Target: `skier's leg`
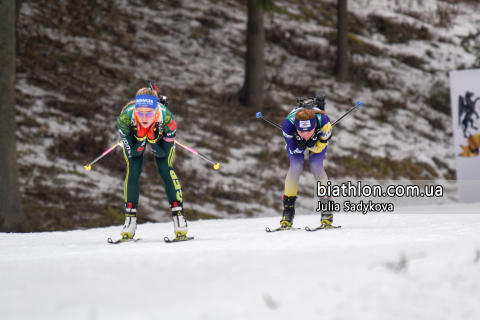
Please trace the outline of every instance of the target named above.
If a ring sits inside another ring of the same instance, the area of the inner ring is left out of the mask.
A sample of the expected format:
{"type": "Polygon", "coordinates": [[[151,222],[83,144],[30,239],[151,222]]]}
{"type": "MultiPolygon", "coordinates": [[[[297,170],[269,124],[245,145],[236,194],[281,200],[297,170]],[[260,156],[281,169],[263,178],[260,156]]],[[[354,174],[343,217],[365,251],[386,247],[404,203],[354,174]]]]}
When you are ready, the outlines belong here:
{"type": "Polygon", "coordinates": [[[299,183],[300,176],[303,170],[304,158],[304,153],[298,154],[290,154],[289,152],[290,164],[289,171],[288,171],[285,182],[285,193],[283,197],[283,201],[284,209],[282,218],[280,222],[282,226],[292,226],[295,213],[295,202],[297,198],[296,196],[298,191],[299,183]]]}
{"type": "Polygon", "coordinates": [[[305,159],[304,157],[304,153],[299,154],[289,154],[290,163],[289,170],[286,177],[285,184],[285,195],[289,197],[295,197],[298,191],[299,183],[300,176],[303,171],[303,167],[305,159]]]}
{"type": "MultiPolygon", "coordinates": [[[[323,151],[319,153],[310,153],[309,162],[310,168],[313,174],[316,181],[321,181],[321,185],[326,185],[328,181],[328,177],[325,171],[323,163],[324,157],[327,150],[327,146],[323,151]]],[[[329,211],[322,211],[321,216],[321,224],[327,226],[332,225],[333,221],[333,213],[329,211]]],[[[322,197],[318,199],[323,204],[325,204],[330,200],[326,197],[322,197]]]]}
{"type": "Polygon", "coordinates": [[[186,221],[184,213],[182,191],[178,178],[173,168],[173,163],[175,152],[175,146],[174,142],[167,142],[163,140],[159,142],[159,143],[166,152],[166,157],[159,158],[155,156],[155,159],[158,171],[164,183],[166,194],[171,207],[174,224],[174,231],[176,236],[186,236],[188,229],[187,221],[186,221]]]}
{"type": "Polygon", "coordinates": [[[140,176],[142,171],[143,163],[143,153],[138,157],[128,158],[124,149],[124,155],[126,162],[127,166],[127,170],[124,187],[125,207],[125,223],[121,231],[121,236],[124,238],[132,238],[134,237],[137,226],[136,220],[137,216],[137,209],[139,197],[139,184],[140,176]]]}
{"type": "Polygon", "coordinates": [[[311,153],[310,151],[309,160],[309,164],[312,174],[314,175],[315,181],[321,181],[322,185],[326,185],[328,181],[328,177],[325,171],[323,163],[324,157],[326,153],[328,147],[325,147],[322,152],[318,153],[311,153]]]}

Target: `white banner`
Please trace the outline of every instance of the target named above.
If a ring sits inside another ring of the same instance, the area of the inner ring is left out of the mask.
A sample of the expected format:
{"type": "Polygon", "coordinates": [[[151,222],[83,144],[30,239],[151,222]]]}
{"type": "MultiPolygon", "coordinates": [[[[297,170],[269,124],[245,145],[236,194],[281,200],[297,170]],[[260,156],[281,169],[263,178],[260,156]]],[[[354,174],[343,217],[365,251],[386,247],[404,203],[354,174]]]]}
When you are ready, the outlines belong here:
{"type": "Polygon", "coordinates": [[[450,72],[450,92],[454,139],[454,144],[456,160],[456,178],[458,182],[459,199],[463,202],[480,202],[480,158],[479,154],[480,136],[480,69],[474,69],[470,70],[460,70],[450,72]]]}

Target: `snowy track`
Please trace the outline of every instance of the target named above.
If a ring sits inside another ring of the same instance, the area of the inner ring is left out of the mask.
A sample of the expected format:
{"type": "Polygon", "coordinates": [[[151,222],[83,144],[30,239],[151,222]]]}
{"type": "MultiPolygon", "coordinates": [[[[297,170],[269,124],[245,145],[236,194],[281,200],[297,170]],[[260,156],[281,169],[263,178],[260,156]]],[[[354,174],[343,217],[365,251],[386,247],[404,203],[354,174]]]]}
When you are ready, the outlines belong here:
{"type": "MultiPolygon", "coordinates": [[[[261,319],[480,319],[480,251],[480,209],[478,204],[400,208],[395,210],[396,214],[345,214],[335,216],[335,222],[343,228],[310,233],[303,230],[269,234],[264,231],[265,227],[276,227],[280,218],[199,221],[190,223],[190,234],[196,239],[188,243],[166,244],[162,237],[173,235],[171,222],[139,225],[137,236],[144,239],[140,242],[111,245],[106,242],[107,237],[117,238],[120,227],[64,232],[20,234],[0,234],[0,272],[2,279],[0,290],[1,319],[261,319]],[[461,214],[445,214],[454,211],[461,214]],[[407,263],[401,263],[404,255],[407,263]]],[[[318,215],[296,216],[295,227],[318,226],[318,215]]]]}

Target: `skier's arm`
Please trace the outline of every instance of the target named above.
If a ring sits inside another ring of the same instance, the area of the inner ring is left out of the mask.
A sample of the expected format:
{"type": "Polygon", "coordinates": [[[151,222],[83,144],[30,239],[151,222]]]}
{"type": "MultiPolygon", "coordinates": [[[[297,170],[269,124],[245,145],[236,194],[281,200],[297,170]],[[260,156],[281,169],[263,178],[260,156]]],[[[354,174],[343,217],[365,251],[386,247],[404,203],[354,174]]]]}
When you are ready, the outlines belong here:
{"type": "Polygon", "coordinates": [[[296,140],[294,135],[295,131],[296,130],[294,125],[290,120],[286,119],[285,120],[282,125],[282,129],[285,141],[287,145],[287,149],[288,149],[290,153],[300,153],[304,151],[305,147],[300,149],[297,145],[296,140]]]}
{"type": "Polygon", "coordinates": [[[161,128],[164,135],[155,142],[156,143],[151,143],[152,150],[155,154],[155,156],[159,158],[163,158],[167,156],[167,150],[169,153],[172,143],[173,145],[175,140],[177,129],[177,124],[173,115],[167,107],[165,117],[163,121],[163,127],[161,128]]]}
{"type": "Polygon", "coordinates": [[[322,143],[326,143],[327,142],[331,139],[333,131],[332,128],[330,121],[328,116],[324,115],[322,115],[322,121],[321,123],[323,124],[321,129],[319,133],[319,139],[322,143]]]}
{"type": "Polygon", "coordinates": [[[152,150],[157,158],[164,158],[167,154],[165,150],[166,149],[161,146],[164,146],[163,142],[165,141],[161,138],[160,138],[154,143],[150,143],[152,150]]]}
{"type": "Polygon", "coordinates": [[[166,112],[166,113],[163,124],[163,140],[167,142],[174,142],[176,137],[177,129],[177,123],[174,116],[173,115],[167,107],[166,112]]]}
{"type": "Polygon", "coordinates": [[[130,123],[131,121],[125,109],[119,117],[117,121],[117,127],[119,130],[120,135],[124,146],[125,152],[128,158],[136,157],[140,156],[143,152],[146,144],[146,140],[142,141],[138,141],[135,137],[130,130],[130,123]]]}
{"type": "Polygon", "coordinates": [[[321,115],[321,119],[320,119],[322,126],[318,126],[315,131],[313,136],[307,141],[307,146],[310,151],[314,153],[319,153],[323,151],[327,145],[332,136],[332,127],[329,118],[325,115],[321,115]]]}

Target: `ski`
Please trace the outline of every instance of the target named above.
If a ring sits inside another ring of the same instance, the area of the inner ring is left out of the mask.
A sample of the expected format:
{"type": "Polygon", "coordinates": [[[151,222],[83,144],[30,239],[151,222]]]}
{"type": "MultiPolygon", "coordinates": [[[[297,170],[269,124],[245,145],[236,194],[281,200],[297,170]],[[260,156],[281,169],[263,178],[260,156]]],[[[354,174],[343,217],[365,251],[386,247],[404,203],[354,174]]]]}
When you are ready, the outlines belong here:
{"type": "Polygon", "coordinates": [[[164,241],[167,243],[181,242],[186,241],[193,240],[194,238],[195,237],[180,236],[182,237],[177,237],[171,240],[167,237],[164,238],[164,241]]]}
{"type": "Polygon", "coordinates": [[[118,240],[114,241],[110,238],[108,238],[107,241],[108,243],[113,244],[117,244],[125,242],[136,242],[142,240],[141,238],[136,239],[130,238],[122,238],[118,240]]]}
{"type": "Polygon", "coordinates": [[[322,225],[318,227],[313,229],[310,229],[308,226],[306,227],[305,228],[306,231],[312,232],[324,229],[332,229],[341,228],[341,226],[330,226],[332,225],[328,226],[322,225]]]}
{"type": "Polygon", "coordinates": [[[292,230],[297,230],[302,228],[295,228],[287,226],[285,227],[281,226],[283,227],[280,227],[276,229],[271,230],[270,228],[266,227],[266,232],[272,233],[273,232],[283,231],[292,230]]]}

